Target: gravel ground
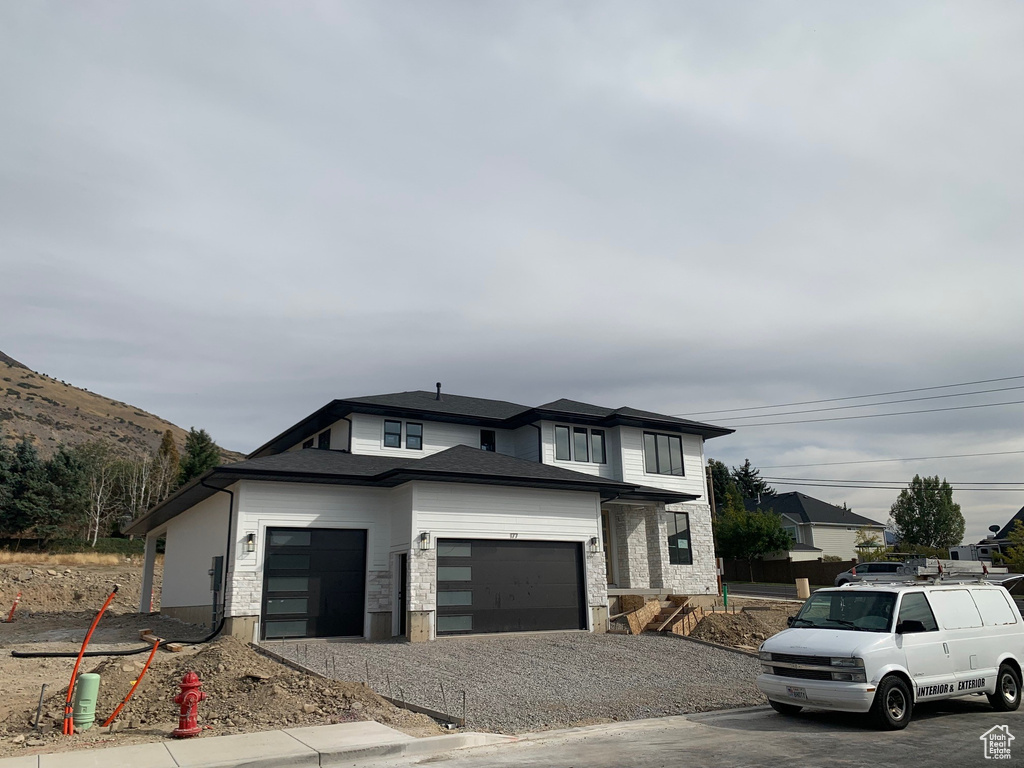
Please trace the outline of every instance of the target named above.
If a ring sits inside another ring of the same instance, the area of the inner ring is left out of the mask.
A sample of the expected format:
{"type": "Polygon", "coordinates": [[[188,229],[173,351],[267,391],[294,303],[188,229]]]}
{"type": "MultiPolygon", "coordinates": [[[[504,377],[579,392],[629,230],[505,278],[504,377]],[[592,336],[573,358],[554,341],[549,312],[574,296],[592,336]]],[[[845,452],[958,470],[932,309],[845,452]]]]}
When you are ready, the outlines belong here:
{"type": "Polygon", "coordinates": [[[376,692],[441,711],[446,708],[440,691],[442,682],[450,714],[461,717],[463,690],[466,697],[467,728],[512,734],[614,720],[628,720],[730,708],[765,703],[753,682],[760,670],[757,659],[668,636],[645,635],[635,636],[557,633],[483,638],[451,638],[420,644],[401,642],[267,642],[266,647],[316,671],[339,680],[362,681],[367,678],[376,692]]]}

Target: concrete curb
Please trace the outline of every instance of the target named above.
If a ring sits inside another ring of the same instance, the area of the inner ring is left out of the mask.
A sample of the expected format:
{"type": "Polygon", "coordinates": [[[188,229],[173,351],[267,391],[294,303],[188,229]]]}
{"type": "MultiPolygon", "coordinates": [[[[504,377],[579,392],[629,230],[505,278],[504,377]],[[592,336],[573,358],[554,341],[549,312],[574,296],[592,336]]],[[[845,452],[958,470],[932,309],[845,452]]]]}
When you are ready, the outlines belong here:
{"type": "Polygon", "coordinates": [[[22,756],[0,759],[0,768],[240,768],[317,768],[323,766],[349,765],[364,760],[385,757],[425,757],[463,749],[513,742],[517,738],[487,733],[471,732],[376,743],[345,743],[341,739],[336,746],[326,745],[314,750],[291,734],[279,730],[175,742],[157,742],[119,747],[22,756]]]}
{"type": "Polygon", "coordinates": [[[699,644],[709,647],[727,651],[737,654],[755,658],[759,658],[757,651],[748,651],[687,636],[680,635],[676,635],[672,633],[665,633],[668,635],[677,639],[699,644]]]}

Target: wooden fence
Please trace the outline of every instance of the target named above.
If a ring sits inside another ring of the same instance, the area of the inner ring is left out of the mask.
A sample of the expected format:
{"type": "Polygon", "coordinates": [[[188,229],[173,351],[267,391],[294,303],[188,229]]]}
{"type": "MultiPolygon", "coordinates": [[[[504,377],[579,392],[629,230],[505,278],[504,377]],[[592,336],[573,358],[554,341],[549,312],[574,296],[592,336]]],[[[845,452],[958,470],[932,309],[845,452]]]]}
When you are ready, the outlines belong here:
{"type": "Polygon", "coordinates": [[[724,581],[747,581],[792,584],[797,578],[807,578],[812,586],[831,586],[838,574],[848,570],[857,564],[856,559],[838,562],[777,560],[724,560],[725,572],[723,577],[724,581]]]}

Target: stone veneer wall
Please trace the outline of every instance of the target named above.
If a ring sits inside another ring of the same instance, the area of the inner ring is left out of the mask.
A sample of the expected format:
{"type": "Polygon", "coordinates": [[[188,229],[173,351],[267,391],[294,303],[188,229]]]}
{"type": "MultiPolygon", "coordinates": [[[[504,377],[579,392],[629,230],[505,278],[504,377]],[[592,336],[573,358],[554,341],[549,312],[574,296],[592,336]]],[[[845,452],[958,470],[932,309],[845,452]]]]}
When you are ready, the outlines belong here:
{"type": "Polygon", "coordinates": [[[225,615],[229,617],[242,616],[254,616],[259,614],[261,609],[262,585],[260,574],[253,572],[237,571],[232,573],[226,597],[225,615]]]}
{"type": "Polygon", "coordinates": [[[588,551],[589,547],[584,543],[587,595],[588,605],[592,607],[607,606],[608,599],[606,569],[606,557],[604,552],[592,553],[588,551]]]}
{"type": "Polygon", "coordinates": [[[688,512],[693,565],[673,565],[668,562],[667,533],[668,514],[659,515],[666,533],[661,539],[663,551],[664,573],[662,586],[669,592],[683,594],[718,594],[714,543],[710,505],[703,503],[686,503],[666,505],[666,512],[688,512]]]}
{"type": "Polygon", "coordinates": [[[434,611],[436,607],[436,576],[437,558],[436,549],[422,550],[418,548],[410,549],[409,564],[408,611],[434,611]]]}
{"type": "Polygon", "coordinates": [[[615,505],[612,509],[615,532],[618,572],[618,587],[623,588],[647,589],[650,585],[650,571],[648,562],[647,527],[647,507],[641,506],[615,505]]]}
{"type": "Polygon", "coordinates": [[[384,612],[392,610],[392,575],[390,571],[384,570],[375,571],[370,570],[367,577],[367,599],[366,612],[384,612]]]}

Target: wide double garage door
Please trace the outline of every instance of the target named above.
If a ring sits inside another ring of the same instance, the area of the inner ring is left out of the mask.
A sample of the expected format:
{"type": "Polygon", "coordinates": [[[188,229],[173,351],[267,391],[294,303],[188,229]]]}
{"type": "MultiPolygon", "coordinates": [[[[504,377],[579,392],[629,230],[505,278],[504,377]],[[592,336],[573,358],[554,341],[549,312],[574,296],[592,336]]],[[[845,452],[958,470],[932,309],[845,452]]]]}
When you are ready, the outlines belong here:
{"type": "Polygon", "coordinates": [[[577,542],[439,539],[437,543],[437,594],[436,631],[438,636],[466,634],[550,630],[585,629],[587,625],[582,545],[577,542]]]}

